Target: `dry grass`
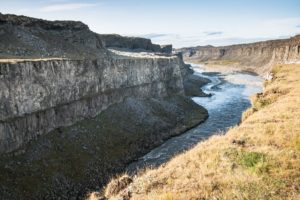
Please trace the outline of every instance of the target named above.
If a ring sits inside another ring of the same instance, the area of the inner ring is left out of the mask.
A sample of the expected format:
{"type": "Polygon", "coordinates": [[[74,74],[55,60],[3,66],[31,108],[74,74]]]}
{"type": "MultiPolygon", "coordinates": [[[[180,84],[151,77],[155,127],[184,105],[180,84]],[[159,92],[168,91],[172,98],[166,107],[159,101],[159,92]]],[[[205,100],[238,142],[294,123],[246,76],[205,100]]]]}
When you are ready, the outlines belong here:
{"type": "Polygon", "coordinates": [[[123,175],[110,181],[110,182],[105,189],[105,197],[109,197],[108,198],[117,194],[129,185],[132,181],[132,179],[126,174],[124,175],[123,175]]]}
{"type": "Polygon", "coordinates": [[[99,192],[92,192],[88,194],[85,199],[88,200],[101,200],[106,199],[106,198],[102,196],[99,192]]]}
{"type": "Polygon", "coordinates": [[[29,61],[54,61],[59,60],[57,61],[66,60],[68,59],[64,58],[52,58],[48,57],[50,58],[33,58],[27,59],[23,58],[25,59],[18,58],[4,59],[0,59],[0,63],[15,63],[29,61]]]}
{"type": "Polygon", "coordinates": [[[300,65],[282,65],[273,68],[274,78],[265,84],[265,89],[263,94],[256,95],[253,99],[253,107],[244,114],[242,123],[228,131],[227,135],[218,135],[200,143],[192,149],[174,158],[165,165],[155,169],[149,169],[139,176],[135,177],[133,181],[125,190],[130,193],[132,199],[140,200],[145,199],[165,200],[186,199],[282,199],[300,199],[300,65]]]}

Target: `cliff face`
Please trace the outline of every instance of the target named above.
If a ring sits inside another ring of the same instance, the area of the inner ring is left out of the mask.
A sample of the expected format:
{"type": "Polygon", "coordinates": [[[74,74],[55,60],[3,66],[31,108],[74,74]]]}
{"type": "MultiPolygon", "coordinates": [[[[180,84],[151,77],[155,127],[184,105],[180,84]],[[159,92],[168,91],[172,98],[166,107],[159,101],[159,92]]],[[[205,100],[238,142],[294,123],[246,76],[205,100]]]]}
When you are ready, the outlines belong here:
{"type": "Polygon", "coordinates": [[[70,125],[85,118],[93,117],[111,105],[122,101],[129,96],[133,96],[137,98],[161,98],[172,95],[184,94],[182,81],[185,68],[182,58],[171,54],[171,46],[162,47],[154,44],[149,39],[124,37],[117,35],[99,35],[89,30],[88,26],[80,22],[66,21],[50,21],[14,15],[4,15],[0,13],[0,56],[1,60],[0,65],[0,103],[0,153],[13,151],[39,135],[46,133],[58,127],[70,125]],[[144,51],[158,53],[164,53],[164,55],[137,57],[118,55],[109,51],[106,47],[120,48],[129,51],[144,51]],[[32,61],[36,58],[46,58],[43,60],[32,61]],[[23,59],[27,59],[22,61],[12,59],[23,59]]]}
{"type": "Polygon", "coordinates": [[[183,53],[184,59],[193,62],[208,62],[212,61],[216,63],[223,64],[229,64],[236,67],[256,72],[263,74],[269,71],[271,66],[274,64],[285,63],[291,63],[298,62],[300,58],[300,35],[288,39],[267,41],[248,44],[235,45],[218,47],[208,46],[203,47],[199,47],[185,48],[177,50],[183,53]]]}
{"type": "Polygon", "coordinates": [[[0,151],[4,152],[13,150],[19,147],[24,143],[39,135],[50,131],[57,127],[69,125],[85,118],[92,117],[99,113],[110,105],[119,102],[130,96],[134,96],[140,98],[160,98],[175,94],[182,94],[183,90],[180,67],[181,61],[176,57],[168,58],[150,59],[110,58],[99,60],[84,60],[28,61],[13,63],[0,63],[0,70],[1,77],[0,84],[1,88],[0,99],[1,104],[0,119],[0,130],[1,134],[0,143],[0,151]]]}
{"type": "Polygon", "coordinates": [[[90,190],[94,190],[106,183],[113,174],[122,172],[126,165],[144,154],[170,137],[181,133],[204,121],[209,116],[205,109],[184,96],[183,75],[185,67],[180,57],[174,56],[167,57],[159,56],[152,58],[137,58],[114,55],[115,56],[94,60],[59,60],[37,61],[20,61],[13,63],[0,63],[0,100],[1,104],[0,121],[0,198],[5,199],[69,199],[73,198],[80,199],[90,190]]]}

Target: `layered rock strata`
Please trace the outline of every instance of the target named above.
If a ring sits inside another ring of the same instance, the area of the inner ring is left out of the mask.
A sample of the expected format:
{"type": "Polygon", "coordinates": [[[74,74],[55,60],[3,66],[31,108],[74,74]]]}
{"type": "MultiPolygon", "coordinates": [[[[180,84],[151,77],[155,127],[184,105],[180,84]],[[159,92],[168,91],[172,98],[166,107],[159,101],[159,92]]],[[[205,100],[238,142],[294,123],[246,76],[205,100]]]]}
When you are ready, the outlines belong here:
{"type": "Polygon", "coordinates": [[[133,96],[137,98],[161,98],[170,95],[183,94],[183,88],[180,68],[181,62],[177,57],[167,58],[162,57],[154,59],[148,58],[133,59],[129,58],[112,58],[114,57],[100,60],[62,60],[40,61],[28,61],[13,63],[0,63],[0,70],[1,78],[0,83],[1,87],[0,100],[1,104],[0,117],[0,130],[1,134],[0,141],[0,151],[3,153],[16,149],[23,144],[40,135],[48,132],[58,127],[70,125],[75,122],[83,119],[93,117],[112,104],[120,102],[127,97],[133,96]]]}
{"type": "Polygon", "coordinates": [[[260,74],[264,74],[270,71],[270,67],[274,64],[291,63],[295,63],[299,61],[300,57],[300,35],[287,39],[273,40],[253,43],[247,44],[243,44],[227,46],[216,47],[212,46],[203,46],[179,49],[176,51],[184,53],[183,54],[184,59],[190,62],[199,62],[214,65],[229,65],[238,68],[259,73],[260,74]]]}

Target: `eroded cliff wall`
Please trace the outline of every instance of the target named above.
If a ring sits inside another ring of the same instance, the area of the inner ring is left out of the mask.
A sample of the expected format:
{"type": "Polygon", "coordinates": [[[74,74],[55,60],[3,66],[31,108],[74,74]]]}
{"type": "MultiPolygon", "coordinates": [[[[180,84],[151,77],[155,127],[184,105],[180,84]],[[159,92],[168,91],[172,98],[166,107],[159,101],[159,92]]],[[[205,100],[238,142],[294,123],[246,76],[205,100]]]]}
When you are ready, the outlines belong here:
{"type": "Polygon", "coordinates": [[[161,98],[172,95],[184,94],[182,80],[186,73],[186,68],[181,57],[171,54],[172,47],[153,44],[149,39],[130,37],[125,37],[118,35],[103,35],[95,33],[89,30],[88,26],[81,22],[69,21],[50,21],[22,16],[0,14],[0,60],[0,89],[0,153],[14,150],[31,140],[58,127],[70,125],[83,119],[93,117],[114,103],[118,103],[131,96],[138,98],[161,98]],[[155,56],[134,57],[114,54],[107,47],[122,49],[129,52],[141,51],[150,52],[155,56]]]}
{"type": "Polygon", "coordinates": [[[12,63],[0,63],[0,85],[1,89],[0,98],[1,105],[0,116],[0,152],[7,152],[15,149],[39,135],[50,131],[58,127],[69,125],[77,121],[95,116],[110,105],[119,102],[130,96],[141,98],[160,98],[176,94],[183,94],[183,88],[180,68],[182,63],[178,57],[175,56],[170,58],[165,57],[152,59],[148,58],[132,59],[134,58],[117,58],[111,57],[99,60],[61,60],[39,61],[28,61],[12,63]]]}
{"type": "Polygon", "coordinates": [[[300,58],[300,35],[287,39],[275,40],[246,44],[236,45],[217,47],[210,46],[200,47],[184,48],[177,50],[183,53],[184,59],[190,62],[203,62],[201,63],[210,62],[215,62],[211,64],[230,65],[247,70],[253,71],[262,74],[264,74],[268,72],[273,64],[288,63],[292,63],[299,62],[300,58]]]}

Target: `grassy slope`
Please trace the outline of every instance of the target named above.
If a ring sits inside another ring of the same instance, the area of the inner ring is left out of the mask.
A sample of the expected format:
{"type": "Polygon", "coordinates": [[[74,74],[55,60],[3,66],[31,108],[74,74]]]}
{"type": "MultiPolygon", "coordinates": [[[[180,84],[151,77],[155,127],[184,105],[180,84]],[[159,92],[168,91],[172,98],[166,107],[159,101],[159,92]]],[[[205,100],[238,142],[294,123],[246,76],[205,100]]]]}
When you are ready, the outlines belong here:
{"type": "Polygon", "coordinates": [[[134,178],[133,182],[126,190],[130,191],[133,199],[159,199],[163,200],[180,199],[300,199],[300,65],[281,65],[273,68],[274,78],[270,81],[265,83],[264,93],[253,97],[253,107],[244,113],[242,123],[228,131],[227,135],[218,135],[200,143],[192,149],[175,157],[171,161],[157,169],[149,169],[134,178]]]}

